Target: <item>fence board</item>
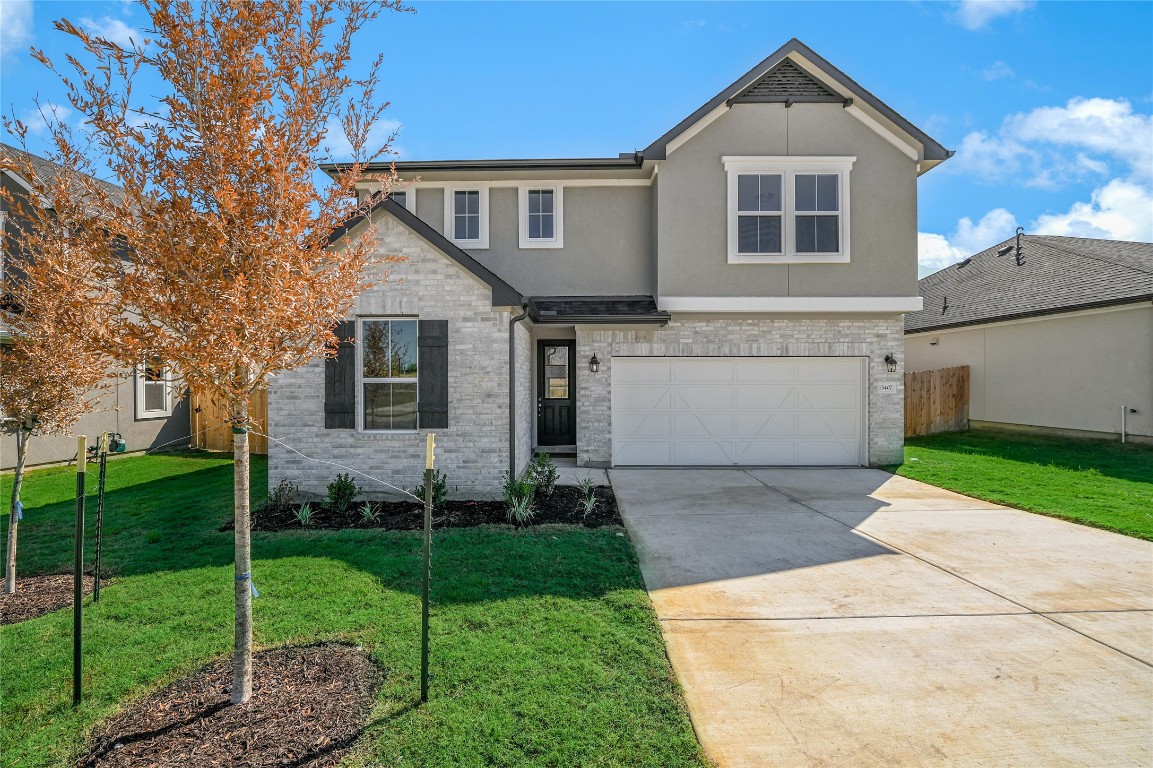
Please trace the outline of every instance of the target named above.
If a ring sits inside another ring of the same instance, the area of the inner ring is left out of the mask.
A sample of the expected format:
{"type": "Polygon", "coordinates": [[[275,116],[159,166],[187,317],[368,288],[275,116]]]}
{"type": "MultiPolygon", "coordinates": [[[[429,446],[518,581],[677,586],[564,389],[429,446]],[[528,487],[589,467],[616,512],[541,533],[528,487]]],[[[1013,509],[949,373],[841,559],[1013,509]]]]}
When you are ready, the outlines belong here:
{"type": "Polygon", "coordinates": [[[969,426],[969,365],[957,367],[905,373],[905,437],[945,432],[967,430],[969,426]]]}
{"type": "MultiPolygon", "coordinates": [[[[191,427],[191,447],[201,450],[231,452],[233,448],[233,435],[228,421],[229,417],[227,405],[211,398],[192,393],[190,397],[191,427]]],[[[267,390],[254,392],[249,401],[249,414],[257,429],[263,433],[267,432],[268,417],[267,390]]],[[[250,454],[268,454],[268,440],[262,434],[250,433],[249,438],[250,454]]]]}

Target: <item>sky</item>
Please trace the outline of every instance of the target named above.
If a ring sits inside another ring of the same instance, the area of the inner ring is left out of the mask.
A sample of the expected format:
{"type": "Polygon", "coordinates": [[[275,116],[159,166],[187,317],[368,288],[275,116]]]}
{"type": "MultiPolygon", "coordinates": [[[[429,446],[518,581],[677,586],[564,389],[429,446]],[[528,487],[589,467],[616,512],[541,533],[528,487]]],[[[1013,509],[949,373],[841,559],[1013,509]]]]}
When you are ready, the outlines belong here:
{"type": "MultiPolygon", "coordinates": [[[[919,178],[919,246],[920,273],[927,274],[1010,237],[1018,225],[1029,233],[1153,241],[1153,2],[1069,2],[1013,0],[709,3],[415,2],[413,13],[388,13],[363,30],[354,50],[358,68],[383,51],[389,63],[378,94],[391,103],[378,135],[399,131],[394,148],[401,160],[543,157],[610,157],[646,146],[793,36],[798,38],[957,155],[919,178]]],[[[29,150],[42,149],[46,133],[34,102],[66,121],[78,122],[57,79],[26,53],[33,45],[57,60],[78,48],[52,25],[61,16],[116,41],[146,38],[147,19],[135,3],[0,0],[0,111],[30,124],[29,150]]],[[[162,83],[145,83],[161,93],[162,83]]]]}

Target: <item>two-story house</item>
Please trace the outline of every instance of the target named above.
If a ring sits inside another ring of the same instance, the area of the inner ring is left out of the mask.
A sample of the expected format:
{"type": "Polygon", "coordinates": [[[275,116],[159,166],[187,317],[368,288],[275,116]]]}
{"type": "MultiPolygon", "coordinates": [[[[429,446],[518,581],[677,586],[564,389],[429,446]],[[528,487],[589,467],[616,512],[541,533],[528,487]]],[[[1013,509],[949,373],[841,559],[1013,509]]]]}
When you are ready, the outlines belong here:
{"type": "Polygon", "coordinates": [[[440,465],[457,493],[495,492],[505,471],[520,472],[535,450],[574,454],[580,466],[878,465],[901,461],[903,444],[903,314],[923,307],[917,291],[917,178],[952,154],[798,40],[792,40],[639,152],[608,158],[397,162],[404,185],[345,230],[375,226],[382,255],[403,255],[385,284],[361,294],[338,335],[350,339],[335,358],[277,377],[270,391],[270,433],[287,445],[270,445],[270,484],[288,477],[308,491],[321,491],[337,470],[295,453],[345,464],[388,483],[410,488],[420,481],[425,431],[436,432],[440,465]]]}

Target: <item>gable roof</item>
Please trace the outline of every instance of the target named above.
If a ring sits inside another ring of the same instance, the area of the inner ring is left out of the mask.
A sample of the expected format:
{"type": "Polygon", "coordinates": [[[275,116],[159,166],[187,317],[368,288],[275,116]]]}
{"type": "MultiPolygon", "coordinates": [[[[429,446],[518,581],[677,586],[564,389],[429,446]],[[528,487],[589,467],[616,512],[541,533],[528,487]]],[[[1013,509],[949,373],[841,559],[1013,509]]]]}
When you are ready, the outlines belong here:
{"type": "Polygon", "coordinates": [[[333,244],[375,212],[386,211],[462,268],[492,288],[491,306],[525,306],[526,300],[522,294],[403,206],[387,196],[379,195],[367,212],[351,217],[329,235],[329,245],[333,244]]]}
{"type": "MultiPolygon", "coordinates": [[[[0,161],[10,159],[19,162],[27,162],[31,167],[38,178],[48,180],[53,178],[64,170],[60,165],[52,161],[5,143],[0,143],[0,161]]],[[[117,204],[123,201],[124,193],[122,188],[110,182],[91,177],[103,188],[108,196],[117,204]]],[[[28,180],[23,179],[13,170],[5,168],[4,172],[26,189],[28,180]]]]}
{"type": "MultiPolygon", "coordinates": [[[[646,159],[659,160],[667,157],[668,145],[720,107],[747,97],[756,89],[775,91],[774,96],[784,102],[790,94],[780,94],[781,88],[790,84],[786,75],[793,77],[790,70],[777,69],[793,56],[801,56],[851,96],[835,98],[835,100],[856,99],[867,105],[922,146],[924,160],[934,164],[944,161],[953,154],[876,97],[797,39],[793,38],[647,147],[642,153],[646,159]]],[[[804,98],[799,92],[792,101],[814,100],[815,96],[804,98]]],[[[798,83],[794,78],[792,86],[803,85],[805,89],[812,89],[807,83],[798,83]]],[[[812,76],[796,67],[807,78],[816,82],[812,76]]],[[[818,100],[829,100],[824,96],[818,100]]]]}
{"type": "Polygon", "coordinates": [[[845,102],[844,97],[838,96],[798,66],[790,59],[784,59],[767,73],[728,101],[732,103],[765,101],[770,102],[803,101],[818,101],[845,102]]]}
{"type": "Polygon", "coordinates": [[[919,281],[919,290],[924,299],[924,309],[905,316],[905,333],[915,333],[1093,308],[1153,300],[1153,244],[1147,243],[1051,236],[1021,235],[1022,258],[1020,265],[1015,257],[1016,238],[1011,238],[919,281]]]}

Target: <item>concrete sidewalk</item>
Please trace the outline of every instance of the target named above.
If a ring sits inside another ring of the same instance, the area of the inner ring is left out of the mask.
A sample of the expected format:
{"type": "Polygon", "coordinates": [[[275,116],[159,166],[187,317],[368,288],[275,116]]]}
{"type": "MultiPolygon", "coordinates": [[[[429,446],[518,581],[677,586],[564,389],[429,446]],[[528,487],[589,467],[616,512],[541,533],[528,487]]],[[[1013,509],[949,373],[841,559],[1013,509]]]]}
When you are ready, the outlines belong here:
{"type": "Polygon", "coordinates": [[[611,470],[611,479],[703,747],[722,766],[1153,766],[1153,544],[976,500],[872,469],[611,470]]]}

